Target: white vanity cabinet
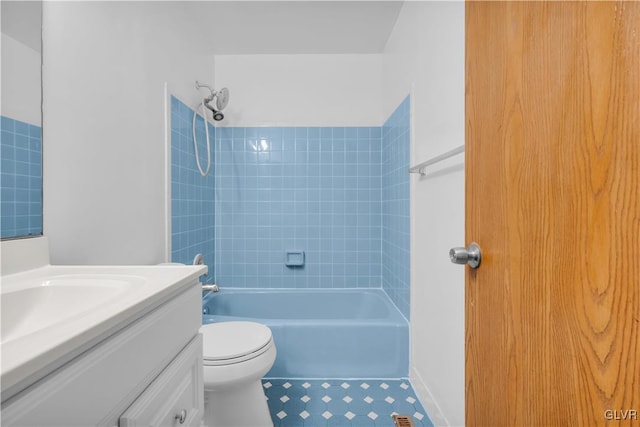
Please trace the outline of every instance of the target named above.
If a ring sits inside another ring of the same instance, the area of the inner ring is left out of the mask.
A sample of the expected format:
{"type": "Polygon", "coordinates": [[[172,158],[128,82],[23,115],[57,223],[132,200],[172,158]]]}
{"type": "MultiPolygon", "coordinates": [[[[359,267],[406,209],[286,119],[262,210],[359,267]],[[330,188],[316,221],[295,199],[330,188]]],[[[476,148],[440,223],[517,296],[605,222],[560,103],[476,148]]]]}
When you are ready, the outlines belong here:
{"type": "Polygon", "coordinates": [[[2,426],[119,426],[124,427],[158,425],[166,426],[199,425],[204,411],[202,372],[202,339],[199,333],[201,322],[201,290],[196,280],[182,288],[155,308],[119,327],[77,356],[19,392],[2,402],[2,426]]]}
{"type": "Polygon", "coordinates": [[[135,427],[140,426],[155,427],[179,425],[184,426],[200,426],[204,410],[203,391],[202,335],[199,334],[127,410],[120,418],[119,427],[135,427]]]}

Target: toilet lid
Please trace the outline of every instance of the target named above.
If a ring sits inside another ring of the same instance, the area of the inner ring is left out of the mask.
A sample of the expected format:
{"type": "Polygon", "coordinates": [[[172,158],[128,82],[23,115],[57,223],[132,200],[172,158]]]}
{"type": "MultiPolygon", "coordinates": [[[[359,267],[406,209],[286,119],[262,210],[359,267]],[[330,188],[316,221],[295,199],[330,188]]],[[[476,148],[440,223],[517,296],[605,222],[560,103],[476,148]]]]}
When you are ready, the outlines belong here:
{"type": "Polygon", "coordinates": [[[271,342],[272,338],[271,330],[266,326],[258,323],[245,321],[232,321],[208,324],[201,327],[200,331],[203,335],[203,359],[206,361],[218,361],[241,358],[261,350],[271,342]]]}

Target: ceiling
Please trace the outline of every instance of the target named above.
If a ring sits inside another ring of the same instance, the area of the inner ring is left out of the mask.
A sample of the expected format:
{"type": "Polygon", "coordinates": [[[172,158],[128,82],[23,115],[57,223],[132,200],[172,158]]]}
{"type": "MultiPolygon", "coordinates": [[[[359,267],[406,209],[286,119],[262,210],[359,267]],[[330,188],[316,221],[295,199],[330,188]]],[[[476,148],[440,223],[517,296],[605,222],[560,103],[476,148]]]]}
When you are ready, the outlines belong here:
{"type": "Polygon", "coordinates": [[[208,43],[208,49],[215,54],[336,54],[359,53],[381,53],[394,26],[402,5],[402,1],[211,1],[207,2],[189,2],[190,14],[203,30],[203,37],[208,43]]]}
{"type": "Polygon", "coordinates": [[[11,1],[1,0],[1,32],[39,52],[41,51],[41,33],[42,3],[39,1],[11,1]]]}
{"type": "MultiPolygon", "coordinates": [[[[137,3],[145,8],[164,9],[171,19],[168,30],[181,32],[199,45],[200,50],[213,54],[354,54],[381,53],[394,26],[403,1],[311,1],[301,0],[279,1],[210,1],[170,1],[137,3]]],[[[42,7],[40,1],[10,1],[2,0],[2,32],[40,52],[40,30],[42,7]]],[[[120,7],[126,7],[127,2],[118,2],[120,7]]]]}

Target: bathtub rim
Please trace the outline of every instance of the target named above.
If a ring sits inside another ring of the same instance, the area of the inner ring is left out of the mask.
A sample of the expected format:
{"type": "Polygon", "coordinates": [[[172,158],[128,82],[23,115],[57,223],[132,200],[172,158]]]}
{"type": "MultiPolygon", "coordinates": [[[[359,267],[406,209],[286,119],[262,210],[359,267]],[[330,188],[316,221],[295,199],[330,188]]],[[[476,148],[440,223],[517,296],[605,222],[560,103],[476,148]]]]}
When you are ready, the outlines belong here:
{"type": "MultiPolygon", "coordinates": [[[[382,321],[387,325],[389,320],[397,321],[398,324],[409,325],[410,323],[383,288],[360,288],[356,287],[336,288],[253,288],[224,286],[226,287],[220,287],[220,292],[203,291],[202,306],[203,308],[210,299],[223,293],[269,293],[273,292],[296,293],[304,293],[308,291],[327,293],[340,293],[347,292],[372,293],[384,297],[385,303],[389,306],[390,314],[388,317],[380,319],[368,319],[358,320],[367,324],[376,323],[382,321]]],[[[284,321],[292,319],[284,318],[265,319],[260,317],[230,316],[217,316],[226,320],[243,320],[250,319],[270,321],[284,321]]],[[[334,319],[329,318],[325,319],[293,319],[297,322],[303,322],[332,321],[334,319]]],[[[344,322],[344,319],[335,319],[338,322],[344,322]]],[[[216,316],[214,315],[203,315],[204,316],[216,316]]],[[[354,321],[352,318],[347,321],[354,321]]]]}

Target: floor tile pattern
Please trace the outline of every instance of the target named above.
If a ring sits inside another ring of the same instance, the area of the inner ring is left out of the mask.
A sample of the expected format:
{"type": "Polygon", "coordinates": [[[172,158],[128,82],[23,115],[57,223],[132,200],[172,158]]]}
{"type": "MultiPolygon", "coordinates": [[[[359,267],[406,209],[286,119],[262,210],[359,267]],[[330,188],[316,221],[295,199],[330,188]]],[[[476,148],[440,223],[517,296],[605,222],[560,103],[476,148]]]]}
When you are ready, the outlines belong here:
{"type": "Polygon", "coordinates": [[[331,426],[350,427],[391,427],[395,426],[391,415],[397,414],[411,416],[415,427],[434,426],[407,380],[334,379],[328,380],[307,380],[263,379],[263,385],[275,427],[327,427],[331,426]]]}

